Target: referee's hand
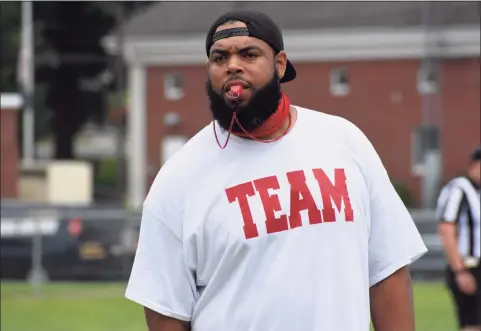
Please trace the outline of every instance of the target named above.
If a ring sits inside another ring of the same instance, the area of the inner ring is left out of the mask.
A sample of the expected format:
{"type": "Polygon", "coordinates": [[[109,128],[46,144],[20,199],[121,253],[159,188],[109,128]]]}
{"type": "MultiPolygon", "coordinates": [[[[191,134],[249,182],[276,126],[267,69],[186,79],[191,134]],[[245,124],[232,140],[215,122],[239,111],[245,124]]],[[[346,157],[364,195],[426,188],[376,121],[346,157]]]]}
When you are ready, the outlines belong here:
{"type": "Polygon", "coordinates": [[[470,295],[475,293],[477,288],[477,286],[476,281],[474,277],[469,271],[465,270],[460,272],[456,274],[456,281],[459,288],[463,293],[470,295]]]}

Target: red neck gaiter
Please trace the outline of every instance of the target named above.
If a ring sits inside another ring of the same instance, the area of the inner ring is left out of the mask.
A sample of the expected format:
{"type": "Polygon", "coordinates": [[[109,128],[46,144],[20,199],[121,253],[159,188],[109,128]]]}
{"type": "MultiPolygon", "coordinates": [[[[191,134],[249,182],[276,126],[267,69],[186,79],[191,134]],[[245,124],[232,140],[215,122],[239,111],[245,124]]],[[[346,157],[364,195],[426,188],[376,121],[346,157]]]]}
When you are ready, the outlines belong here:
{"type": "Polygon", "coordinates": [[[281,97],[277,111],[272,114],[260,127],[251,132],[246,131],[239,122],[235,112],[233,114],[227,139],[224,146],[221,146],[216,132],[215,121],[213,123],[214,133],[218,144],[221,149],[226,148],[231,134],[243,137],[247,137],[256,141],[264,143],[268,143],[276,141],[283,137],[289,130],[291,125],[290,108],[291,104],[289,98],[285,93],[281,93],[281,97]],[[261,138],[270,136],[282,129],[285,123],[286,118],[289,118],[289,124],[284,133],[275,139],[267,140],[259,139],[261,138]],[[232,132],[232,128],[235,120],[243,132],[232,132]]]}

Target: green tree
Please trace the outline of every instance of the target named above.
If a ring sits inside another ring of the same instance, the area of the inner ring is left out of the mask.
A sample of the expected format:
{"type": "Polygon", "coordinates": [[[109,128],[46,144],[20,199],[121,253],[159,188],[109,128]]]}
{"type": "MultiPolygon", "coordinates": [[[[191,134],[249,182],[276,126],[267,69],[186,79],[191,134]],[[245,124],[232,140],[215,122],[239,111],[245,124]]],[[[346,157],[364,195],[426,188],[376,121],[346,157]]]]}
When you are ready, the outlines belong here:
{"type": "Polygon", "coordinates": [[[18,51],[20,43],[20,29],[21,19],[20,2],[0,2],[1,49],[0,56],[0,80],[1,92],[18,92],[17,79],[17,65],[18,51]]]}
{"type": "MultiPolygon", "coordinates": [[[[101,39],[116,26],[119,19],[119,13],[123,13],[125,20],[139,7],[150,4],[143,2],[75,2],[52,1],[48,2],[34,2],[35,59],[36,63],[35,82],[36,103],[35,107],[37,131],[42,133],[51,132],[55,138],[55,159],[70,159],[74,157],[72,148],[74,135],[88,119],[102,120],[106,107],[105,92],[112,88],[116,88],[115,84],[92,88],[93,84],[87,83],[97,78],[105,71],[111,69],[112,59],[105,52],[101,44],[101,39]]],[[[15,92],[20,90],[17,81],[17,71],[21,26],[21,2],[0,2],[2,45],[0,68],[2,92],[10,91],[15,92]]]]}
{"type": "MultiPolygon", "coordinates": [[[[21,42],[21,2],[14,2],[2,1],[0,4],[1,47],[0,58],[0,80],[1,92],[21,93],[21,87],[17,81],[17,76],[20,46],[21,42]]],[[[44,95],[45,85],[38,81],[35,87],[35,131],[37,139],[49,133],[48,123],[50,119],[51,114],[44,101],[44,95]]],[[[43,24],[37,20],[34,23],[34,33],[35,49],[41,52],[45,47],[40,31],[40,26],[43,24]]],[[[35,62],[41,63],[42,59],[36,54],[35,62]]],[[[19,140],[21,136],[22,129],[21,122],[19,122],[19,140]]]]}

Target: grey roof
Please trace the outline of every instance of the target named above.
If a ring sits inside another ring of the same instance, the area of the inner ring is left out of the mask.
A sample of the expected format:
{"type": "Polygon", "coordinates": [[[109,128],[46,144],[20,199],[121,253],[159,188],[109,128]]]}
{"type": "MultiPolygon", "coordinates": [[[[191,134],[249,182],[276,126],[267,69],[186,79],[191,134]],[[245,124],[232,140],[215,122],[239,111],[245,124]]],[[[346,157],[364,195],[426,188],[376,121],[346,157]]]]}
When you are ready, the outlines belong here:
{"type": "Polygon", "coordinates": [[[208,29],[214,20],[228,10],[243,8],[254,9],[264,12],[273,18],[282,29],[310,29],[333,28],[377,27],[400,27],[419,26],[429,19],[424,8],[431,6],[431,16],[430,20],[439,25],[451,25],[480,24],[480,11],[481,5],[477,2],[463,2],[459,1],[445,2],[342,2],[258,2],[244,1],[178,2],[157,2],[145,8],[140,12],[135,14],[125,27],[126,36],[156,36],[173,33],[206,33],[208,29]]]}

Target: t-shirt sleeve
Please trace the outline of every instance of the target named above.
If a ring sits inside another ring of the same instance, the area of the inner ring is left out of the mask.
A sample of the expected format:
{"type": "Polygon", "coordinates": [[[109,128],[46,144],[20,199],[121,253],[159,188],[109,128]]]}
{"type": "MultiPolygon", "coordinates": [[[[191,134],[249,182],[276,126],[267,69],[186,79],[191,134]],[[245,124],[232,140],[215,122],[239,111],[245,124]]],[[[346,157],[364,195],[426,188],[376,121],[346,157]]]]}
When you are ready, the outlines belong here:
{"type": "Polygon", "coordinates": [[[139,304],[163,315],[184,321],[190,321],[193,309],[196,292],[196,286],[193,272],[189,270],[185,262],[182,241],[161,219],[146,207],[144,207],[137,250],[125,296],[129,299],[139,304]]]}
{"type": "Polygon", "coordinates": [[[370,205],[369,210],[370,216],[368,252],[369,266],[369,282],[372,286],[385,279],[401,268],[414,262],[428,251],[417,228],[409,212],[396,191],[378,154],[366,136],[358,129],[359,136],[357,140],[358,152],[369,194],[370,205]]]}
{"type": "Polygon", "coordinates": [[[442,204],[438,207],[439,211],[437,217],[439,221],[444,222],[455,223],[458,221],[464,195],[464,193],[462,189],[458,187],[453,187],[446,191],[446,197],[442,204]]]}
{"type": "Polygon", "coordinates": [[[418,230],[411,216],[385,173],[379,173],[379,192],[371,199],[370,210],[371,217],[370,224],[369,247],[369,272],[370,286],[372,286],[388,277],[399,269],[414,262],[428,251],[418,230]]]}

